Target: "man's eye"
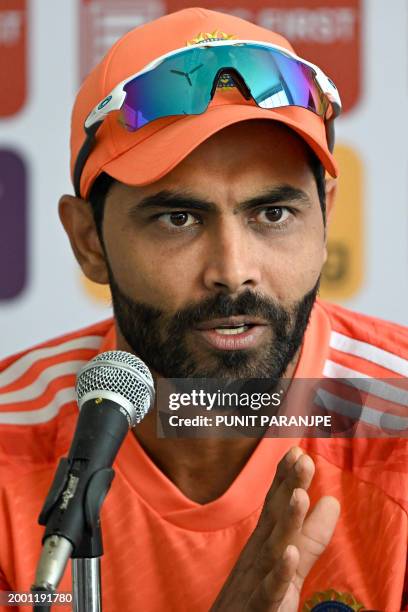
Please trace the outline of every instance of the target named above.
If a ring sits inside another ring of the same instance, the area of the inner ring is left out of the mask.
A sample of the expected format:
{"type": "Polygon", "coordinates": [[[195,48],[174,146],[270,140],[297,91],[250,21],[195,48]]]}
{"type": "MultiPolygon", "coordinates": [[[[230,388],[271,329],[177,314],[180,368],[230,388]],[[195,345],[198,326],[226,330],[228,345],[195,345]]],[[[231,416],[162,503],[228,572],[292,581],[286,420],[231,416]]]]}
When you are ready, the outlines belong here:
{"type": "Polygon", "coordinates": [[[289,209],[285,207],[269,207],[262,210],[258,212],[256,216],[258,222],[277,225],[283,223],[287,220],[290,215],[289,209]]]}
{"type": "Polygon", "coordinates": [[[198,220],[190,213],[183,211],[176,211],[178,212],[165,213],[161,214],[158,218],[159,222],[160,222],[169,228],[180,227],[188,227],[198,223],[198,220]]]}

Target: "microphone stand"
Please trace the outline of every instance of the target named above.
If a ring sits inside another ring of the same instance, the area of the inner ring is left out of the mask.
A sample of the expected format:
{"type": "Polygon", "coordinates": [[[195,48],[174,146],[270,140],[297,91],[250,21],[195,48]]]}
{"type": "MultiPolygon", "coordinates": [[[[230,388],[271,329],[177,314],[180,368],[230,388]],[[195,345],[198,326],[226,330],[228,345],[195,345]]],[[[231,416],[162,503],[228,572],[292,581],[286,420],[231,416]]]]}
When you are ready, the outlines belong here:
{"type": "Polygon", "coordinates": [[[101,558],[103,551],[101,531],[100,524],[97,524],[91,536],[89,533],[85,535],[78,549],[72,554],[72,575],[73,597],[73,612],[102,612],[101,593],[101,558]]]}
{"type": "Polygon", "coordinates": [[[72,564],[73,603],[73,612],[101,612],[102,608],[101,603],[101,588],[100,565],[100,558],[86,558],[82,559],[73,559],[72,564]]]}
{"type": "MultiPolygon", "coordinates": [[[[76,537],[80,533],[80,538],[73,538],[80,543],[73,547],[71,541],[59,532],[59,511],[61,507],[61,492],[65,489],[66,499],[74,497],[75,490],[71,493],[67,484],[69,474],[72,466],[68,459],[62,457],[55,475],[54,480],[45,502],[39,518],[39,523],[46,526],[44,542],[51,537],[62,539],[67,543],[62,555],[59,549],[53,556],[53,546],[50,539],[50,545],[41,558],[40,563],[38,567],[33,591],[52,592],[57,588],[63,573],[67,561],[70,555],[72,562],[73,606],[74,612],[101,612],[102,608],[101,599],[101,586],[100,563],[103,552],[102,535],[100,521],[100,510],[115,474],[113,468],[102,468],[88,473],[81,483],[81,494],[77,500],[75,521],[76,529],[76,537]],[[58,567],[59,571],[55,572],[54,567],[58,567]],[[48,579],[52,574],[52,582],[48,579]]],[[[51,608],[48,606],[34,606],[35,612],[51,608]]]]}

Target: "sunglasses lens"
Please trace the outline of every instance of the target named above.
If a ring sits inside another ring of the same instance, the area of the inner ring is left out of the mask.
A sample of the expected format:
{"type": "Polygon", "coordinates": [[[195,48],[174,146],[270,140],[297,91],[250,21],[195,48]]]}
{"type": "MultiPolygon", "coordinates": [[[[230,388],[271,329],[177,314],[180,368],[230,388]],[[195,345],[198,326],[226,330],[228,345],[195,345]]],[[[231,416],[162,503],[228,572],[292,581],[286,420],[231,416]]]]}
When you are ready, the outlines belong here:
{"type": "Polygon", "coordinates": [[[127,95],[122,110],[124,123],[128,129],[135,130],[158,118],[176,115],[202,114],[208,106],[211,96],[211,89],[216,69],[216,59],[214,54],[209,54],[201,48],[187,50],[189,51],[163,60],[157,67],[135,78],[124,87],[127,95]]]}
{"type": "Polygon", "coordinates": [[[122,110],[123,122],[128,130],[135,130],[156,119],[169,116],[200,114],[206,110],[211,100],[211,91],[215,77],[222,68],[236,70],[244,80],[258,106],[265,108],[276,108],[295,105],[303,107],[323,116],[328,104],[316,83],[312,69],[301,62],[273,49],[250,44],[227,46],[189,48],[165,59],[153,69],[140,75],[125,85],[126,98],[122,110]]]}
{"type": "Polygon", "coordinates": [[[247,50],[237,48],[242,52],[239,61],[241,68],[241,73],[251,91],[252,95],[259,106],[265,108],[277,108],[287,106],[299,106],[312,111],[320,116],[324,116],[327,106],[325,98],[318,86],[312,68],[277,51],[258,47],[253,47],[247,50]]]}

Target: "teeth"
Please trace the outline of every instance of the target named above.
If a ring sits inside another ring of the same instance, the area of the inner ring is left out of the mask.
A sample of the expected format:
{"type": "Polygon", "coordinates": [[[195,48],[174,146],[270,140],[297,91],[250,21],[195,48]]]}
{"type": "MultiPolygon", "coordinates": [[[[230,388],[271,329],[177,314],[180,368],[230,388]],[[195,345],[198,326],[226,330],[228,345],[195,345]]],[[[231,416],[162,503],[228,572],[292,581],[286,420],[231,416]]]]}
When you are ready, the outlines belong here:
{"type": "Polygon", "coordinates": [[[235,335],[241,333],[242,333],[247,330],[249,326],[247,325],[243,325],[239,327],[225,328],[216,328],[217,333],[219,333],[223,335],[235,335]]]}

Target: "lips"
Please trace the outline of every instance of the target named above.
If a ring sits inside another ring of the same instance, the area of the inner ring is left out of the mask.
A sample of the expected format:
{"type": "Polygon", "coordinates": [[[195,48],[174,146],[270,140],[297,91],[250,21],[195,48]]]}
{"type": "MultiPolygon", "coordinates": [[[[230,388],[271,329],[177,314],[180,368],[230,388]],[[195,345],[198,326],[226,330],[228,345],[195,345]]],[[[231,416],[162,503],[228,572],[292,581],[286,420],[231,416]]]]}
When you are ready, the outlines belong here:
{"type": "Polygon", "coordinates": [[[221,328],[231,328],[244,326],[265,325],[269,324],[264,320],[259,318],[248,316],[242,315],[237,316],[231,316],[231,317],[215,319],[201,323],[196,326],[196,329],[201,330],[207,330],[221,328]]]}
{"type": "Polygon", "coordinates": [[[248,316],[232,316],[232,317],[216,319],[199,324],[196,328],[196,333],[205,343],[213,348],[220,350],[241,350],[255,348],[261,344],[262,340],[269,329],[268,325],[264,320],[248,316]]]}

